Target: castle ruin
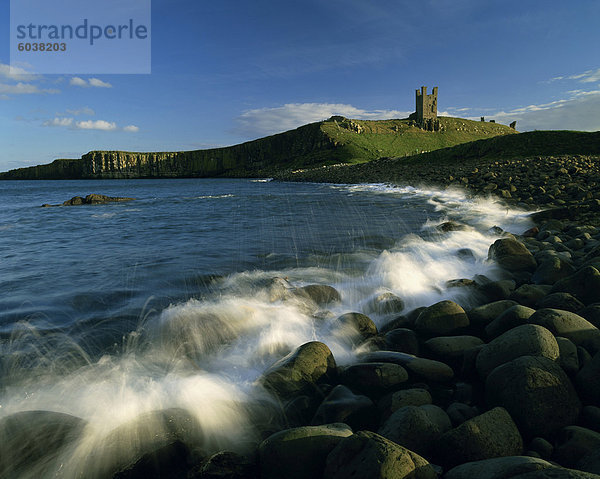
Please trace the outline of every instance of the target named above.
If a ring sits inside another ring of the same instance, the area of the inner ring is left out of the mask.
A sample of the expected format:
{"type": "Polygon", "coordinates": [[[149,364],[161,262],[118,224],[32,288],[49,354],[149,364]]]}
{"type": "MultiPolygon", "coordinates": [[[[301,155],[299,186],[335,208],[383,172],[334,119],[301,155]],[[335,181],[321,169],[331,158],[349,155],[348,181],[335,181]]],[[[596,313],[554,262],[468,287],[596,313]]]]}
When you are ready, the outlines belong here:
{"type": "Polygon", "coordinates": [[[427,87],[422,86],[420,91],[416,89],[416,111],[408,117],[413,120],[415,125],[427,131],[438,131],[440,128],[440,123],[437,117],[437,99],[438,87],[434,87],[432,94],[427,94],[427,87]]]}

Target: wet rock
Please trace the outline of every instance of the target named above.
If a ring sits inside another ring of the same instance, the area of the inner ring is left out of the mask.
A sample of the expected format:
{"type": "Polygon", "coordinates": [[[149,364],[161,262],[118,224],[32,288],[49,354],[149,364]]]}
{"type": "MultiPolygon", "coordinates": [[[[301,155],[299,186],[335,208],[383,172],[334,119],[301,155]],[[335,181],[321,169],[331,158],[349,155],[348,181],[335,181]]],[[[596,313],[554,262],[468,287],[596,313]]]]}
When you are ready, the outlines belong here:
{"type": "Polygon", "coordinates": [[[363,340],[371,337],[377,335],[377,328],[373,321],[367,316],[361,313],[353,312],[344,314],[337,318],[337,322],[344,327],[348,328],[354,335],[358,335],[363,340]]]}
{"type": "Polygon", "coordinates": [[[576,312],[579,315],[583,317],[591,323],[598,328],[600,325],[600,304],[592,304],[576,312]]]}
{"type": "Polygon", "coordinates": [[[322,477],[328,455],[343,439],[352,436],[352,431],[347,425],[338,423],[318,426],[308,426],[281,431],[274,434],[261,443],[259,447],[261,479],[272,479],[284,477],[294,479],[303,479],[313,477],[322,477]]]}
{"type": "Polygon", "coordinates": [[[321,307],[340,302],[341,300],[341,295],[336,289],[328,285],[318,285],[309,285],[301,287],[295,289],[295,293],[300,297],[309,299],[321,307]]]}
{"type": "Polygon", "coordinates": [[[341,373],[340,378],[341,382],[355,390],[361,391],[370,394],[381,394],[390,389],[394,388],[407,381],[409,377],[406,369],[401,365],[388,362],[361,362],[344,368],[341,373]]]}
{"type": "Polygon", "coordinates": [[[518,425],[521,432],[528,437],[540,436],[545,437],[558,431],[564,427],[575,423],[581,408],[581,404],[569,379],[561,367],[548,358],[540,357],[523,356],[497,367],[489,374],[485,383],[486,402],[491,406],[502,406],[507,410],[518,425]]]}
{"type": "Polygon", "coordinates": [[[532,281],[537,284],[541,284],[552,285],[558,281],[575,273],[575,268],[566,260],[558,256],[549,257],[541,262],[533,274],[532,281]]]}
{"type": "Polygon", "coordinates": [[[396,295],[390,292],[386,292],[378,295],[369,301],[367,308],[371,312],[382,315],[397,313],[401,313],[405,306],[404,301],[396,295]]]}
{"type": "Polygon", "coordinates": [[[578,470],[585,472],[591,473],[600,476],[600,449],[596,449],[582,457],[576,464],[574,467],[578,470]]]}
{"type": "Polygon", "coordinates": [[[412,378],[428,381],[441,382],[445,382],[449,381],[454,377],[454,373],[451,367],[441,362],[429,359],[421,358],[404,353],[388,351],[378,351],[364,354],[358,356],[359,360],[366,362],[386,362],[398,364],[404,367],[412,378]]]}
{"type": "Polygon", "coordinates": [[[516,282],[513,280],[500,280],[498,281],[492,281],[484,282],[479,284],[479,291],[487,297],[489,301],[494,301],[494,302],[508,299],[516,288],[516,282]]]}
{"type": "Polygon", "coordinates": [[[420,388],[412,388],[408,389],[397,391],[382,399],[382,402],[385,402],[384,406],[389,408],[390,413],[406,406],[420,406],[430,404],[432,403],[432,398],[430,393],[426,389],[420,388]]]}
{"type": "Polygon", "coordinates": [[[417,454],[392,442],[377,434],[365,431],[361,431],[340,442],[328,457],[323,479],[346,479],[351,477],[362,478],[389,478],[434,479],[438,477],[433,467],[423,458],[417,454]]]}
{"type": "Polygon", "coordinates": [[[418,337],[413,330],[406,328],[397,328],[386,333],[384,337],[386,350],[401,352],[419,356],[420,351],[418,337]]]}
{"type": "Polygon", "coordinates": [[[566,292],[571,294],[587,305],[600,301],[600,272],[592,266],[588,266],[581,269],[574,274],[555,283],[551,292],[566,292]]]}
{"type": "Polygon", "coordinates": [[[455,402],[450,404],[446,410],[446,412],[451,421],[453,427],[456,427],[468,420],[473,418],[477,416],[478,412],[477,408],[468,405],[463,403],[455,402]]]}
{"type": "Polygon", "coordinates": [[[559,358],[559,348],[556,340],[553,334],[547,328],[532,324],[525,324],[512,329],[501,335],[482,348],[477,357],[476,362],[476,367],[480,377],[484,378],[497,367],[514,359],[523,356],[540,356],[545,357],[553,361],[559,358]]]}
{"type": "Polygon", "coordinates": [[[537,437],[532,439],[529,445],[529,450],[535,451],[539,454],[541,458],[545,459],[549,459],[552,457],[554,449],[553,445],[545,439],[540,437],[537,437]]]}
{"type": "Polygon", "coordinates": [[[548,329],[555,335],[565,337],[569,339],[575,344],[583,347],[593,353],[600,350],[600,330],[580,316],[572,312],[549,308],[539,310],[528,319],[530,323],[540,325],[548,329]]]}
{"type": "Polygon", "coordinates": [[[326,345],[314,340],[299,347],[277,362],[266,371],[260,380],[263,386],[283,399],[287,399],[299,395],[306,394],[311,395],[315,393],[317,383],[330,379],[335,375],[336,364],[332,353],[326,345]]]}
{"type": "Polygon", "coordinates": [[[48,458],[57,458],[61,451],[80,437],[86,424],[85,420],[66,414],[49,411],[25,411],[6,416],[0,420],[0,477],[15,478],[24,476],[25,469],[35,476],[41,477],[46,474],[54,475],[47,465],[48,458]]]}
{"type": "Polygon", "coordinates": [[[430,306],[420,313],[416,320],[415,325],[417,332],[427,335],[443,335],[450,334],[468,326],[469,324],[469,318],[461,306],[449,300],[445,300],[430,306]]]}
{"type": "Polygon", "coordinates": [[[517,477],[521,477],[521,474],[535,471],[542,471],[554,467],[551,463],[537,458],[521,456],[510,456],[470,462],[455,467],[450,470],[444,475],[444,479],[509,479],[517,477]]]}
{"type": "Polygon", "coordinates": [[[495,319],[491,323],[486,326],[485,330],[487,337],[494,338],[516,327],[526,324],[531,316],[535,313],[535,309],[517,304],[509,308],[502,313],[495,319]]]}
{"type": "Polygon", "coordinates": [[[337,423],[343,423],[348,425],[353,429],[359,430],[375,428],[378,423],[379,413],[375,405],[367,396],[354,394],[351,390],[342,385],[338,385],[329,393],[318,408],[312,421],[313,425],[337,423]]]}
{"type": "Polygon", "coordinates": [[[469,311],[468,314],[471,324],[477,327],[484,327],[495,319],[506,310],[518,304],[516,301],[508,300],[500,300],[480,306],[469,311]]]}
{"type": "Polygon", "coordinates": [[[535,271],[537,264],[533,256],[525,246],[514,238],[507,237],[496,240],[490,247],[488,253],[488,259],[496,261],[502,267],[510,271],[535,271]]]}
{"type": "Polygon", "coordinates": [[[432,405],[426,405],[422,406],[405,406],[395,411],[385,422],[377,432],[382,436],[420,455],[428,456],[435,442],[440,436],[451,428],[451,423],[446,413],[439,407],[432,405]]]}
{"type": "Polygon", "coordinates": [[[158,477],[168,479],[178,479],[188,472],[188,459],[190,455],[190,451],[185,444],[179,441],[174,441],[145,454],[132,464],[127,466],[122,470],[112,476],[113,479],[144,479],[154,477],[158,477]]]}
{"type": "Polygon", "coordinates": [[[456,256],[463,261],[470,263],[474,263],[476,261],[476,257],[474,251],[468,248],[461,248],[463,249],[459,249],[456,253],[456,256]]]}
{"type": "Polygon", "coordinates": [[[592,406],[587,406],[583,407],[579,422],[581,426],[591,429],[597,432],[600,432],[600,407],[592,406]]]}
{"type": "Polygon", "coordinates": [[[123,197],[112,197],[104,195],[98,194],[91,194],[83,198],[79,196],[76,196],[62,203],[62,206],[70,206],[88,204],[102,204],[112,202],[116,202],[133,201],[135,198],[123,197]]]}
{"type": "Polygon", "coordinates": [[[539,308],[547,308],[558,309],[577,313],[584,308],[584,304],[572,295],[570,293],[556,292],[557,293],[552,293],[544,297],[538,301],[536,307],[539,308]]]}

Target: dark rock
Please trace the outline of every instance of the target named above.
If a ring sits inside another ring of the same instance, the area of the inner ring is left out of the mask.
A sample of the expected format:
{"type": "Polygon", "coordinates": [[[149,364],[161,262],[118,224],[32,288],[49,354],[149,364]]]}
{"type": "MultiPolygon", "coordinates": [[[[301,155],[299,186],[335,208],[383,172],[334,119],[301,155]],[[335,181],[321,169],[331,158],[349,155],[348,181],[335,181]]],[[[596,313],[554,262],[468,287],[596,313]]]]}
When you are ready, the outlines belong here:
{"type": "Polygon", "coordinates": [[[454,376],[453,369],[444,363],[438,361],[417,357],[404,353],[388,351],[378,351],[364,354],[358,356],[359,360],[366,362],[387,362],[402,365],[408,372],[410,377],[427,381],[442,382],[450,381],[454,376]]]}
{"type": "Polygon", "coordinates": [[[574,467],[578,470],[594,474],[600,476],[600,449],[596,449],[582,457],[576,464],[574,467]]]}
{"type": "Polygon", "coordinates": [[[393,351],[402,352],[418,356],[420,351],[418,338],[416,334],[413,330],[405,328],[397,328],[386,333],[384,337],[386,349],[393,351]]]}
{"type": "Polygon", "coordinates": [[[469,324],[469,319],[462,307],[451,301],[445,300],[430,306],[420,313],[415,323],[415,327],[417,332],[428,335],[443,335],[450,334],[468,326],[469,324]]]}
{"type": "Polygon", "coordinates": [[[581,398],[587,403],[596,406],[600,406],[600,352],[595,354],[590,362],[583,366],[577,375],[575,381],[576,386],[581,398]]]}
{"type": "Polygon", "coordinates": [[[530,323],[540,325],[550,330],[554,335],[569,338],[575,345],[582,346],[592,353],[600,350],[600,330],[580,316],[572,312],[549,308],[537,310],[529,319],[530,323]]]}
{"type": "Polygon", "coordinates": [[[295,292],[298,296],[312,300],[319,306],[326,306],[333,303],[337,303],[341,301],[341,295],[336,289],[328,285],[318,285],[314,284],[296,288],[295,292]]]}
{"type": "Polygon", "coordinates": [[[577,314],[583,317],[591,323],[598,328],[600,325],[600,304],[592,304],[578,311],[577,310],[577,314]]]}
{"type": "Polygon", "coordinates": [[[518,476],[511,476],[512,479],[600,479],[600,475],[592,474],[587,472],[559,467],[552,467],[537,471],[516,475],[518,476]]]}
{"type": "Polygon", "coordinates": [[[555,338],[549,330],[543,327],[532,324],[525,324],[512,329],[501,335],[482,348],[477,357],[476,362],[477,370],[481,378],[487,377],[489,373],[497,367],[514,359],[523,356],[540,356],[545,357],[553,361],[559,358],[559,348],[555,338]]]}
{"type": "Polygon", "coordinates": [[[422,456],[428,456],[435,442],[440,436],[451,428],[451,422],[447,415],[441,408],[431,405],[423,406],[405,406],[395,411],[385,422],[377,432],[382,436],[422,456]]]}
{"type": "Polygon", "coordinates": [[[254,479],[258,478],[258,470],[257,465],[246,457],[240,455],[229,451],[221,451],[211,456],[205,463],[200,470],[199,479],[254,479]]]}
{"type": "Polygon", "coordinates": [[[491,323],[486,326],[485,330],[487,337],[494,338],[514,328],[528,323],[528,319],[535,313],[535,310],[518,304],[509,308],[502,313],[495,319],[491,323]]]}
{"type": "Polygon", "coordinates": [[[516,282],[513,280],[500,280],[498,281],[492,281],[488,282],[480,283],[478,288],[480,292],[486,296],[488,300],[494,302],[508,299],[516,287],[516,282]]]}
{"type": "Polygon", "coordinates": [[[397,391],[387,396],[380,401],[380,406],[388,410],[390,414],[405,406],[420,406],[430,404],[432,403],[432,398],[430,393],[426,389],[418,388],[412,388],[403,390],[397,391]]]}
{"type": "Polygon", "coordinates": [[[187,462],[190,452],[185,444],[179,441],[174,441],[145,454],[132,464],[112,476],[115,479],[139,479],[154,478],[177,479],[187,473],[189,467],[187,462]]]}
{"type": "Polygon", "coordinates": [[[575,467],[580,460],[587,455],[600,449],[600,433],[578,426],[567,426],[561,430],[557,440],[557,444],[554,453],[554,459],[560,464],[566,467],[575,467]]]}
{"type": "Polygon", "coordinates": [[[332,354],[326,345],[316,341],[312,341],[301,346],[277,362],[266,371],[260,380],[264,387],[284,399],[304,394],[314,394],[317,384],[335,376],[336,363],[332,354]]]}
{"type": "Polygon", "coordinates": [[[592,266],[588,266],[581,269],[574,274],[555,283],[551,292],[566,292],[571,294],[587,305],[600,301],[600,272],[592,266]]]}
{"type": "Polygon", "coordinates": [[[553,445],[545,439],[540,437],[537,437],[532,439],[529,445],[529,449],[538,453],[542,459],[551,459],[554,449],[553,445]]]}
{"type": "Polygon", "coordinates": [[[53,476],[59,474],[58,465],[56,471],[50,470],[47,461],[48,457],[57,457],[61,451],[80,437],[86,424],[85,420],[66,414],[49,411],[25,411],[6,416],[0,420],[0,478],[11,478],[24,477],[35,472],[38,477],[48,474],[53,476]]]}
{"type": "Polygon", "coordinates": [[[535,271],[537,264],[533,256],[522,243],[513,238],[508,237],[496,240],[490,247],[488,253],[488,259],[496,261],[502,267],[510,271],[535,271]]]}
{"type": "Polygon", "coordinates": [[[361,431],[341,441],[328,456],[323,479],[346,479],[351,477],[360,478],[386,478],[436,479],[438,476],[434,468],[423,458],[417,454],[394,443],[375,433],[365,431],[361,431]]]}
{"type": "Polygon", "coordinates": [[[558,431],[564,427],[575,423],[581,408],[581,404],[569,379],[561,367],[548,358],[540,357],[523,356],[495,368],[488,376],[485,384],[486,400],[489,406],[504,406],[518,425],[521,432],[528,437],[540,436],[545,437],[558,431]]]}
{"type": "Polygon", "coordinates": [[[359,390],[368,394],[381,394],[390,389],[395,388],[408,380],[409,376],[405,368],[401,365],[388,362],[361,362],[344,368],[341,373],[340,378],[341,382],[355,390],[359,390]]]}
{"type": "Polygon", "coordinates": [[[456,427],[468,420],[473,418],[477,416],[478,412],[477,408],[470,406],[466,404],[457,402],[451,403],[446,410],[446,412],[451,421],[453,427],[456,427]]]}
{"type": "Polygon", "coordinates": [[[475,253],[471,249],[467,248],[461,248],[463,249],[459,249],[456,253],[457,257],[463,261],[470,263],[475,263],[476,259],[475,253]]]}
{"type": "Polygon", "coordinates": [[[343,439],[352,436],[352,431],[346,424],[331,424],[318,426],[309,426],[285,430],[275,433],[260,444],[259,448],[261,479],[272,479],[284,477],[292,479],[303,479],[313,477],[322,477],[328,455],[343,439]]]}
{"type": "Polygon", "coordinates": [[[539,285],[523,284],[512,293],[511,292],[510,298],[525,306],[533,307],[545,296],[550,293],[551,286],[547,285],[539,285]]]}
{"type": "Polygon", "coordinates": [[[569,293],[557,292],[548,295],[538,301],[536,307],[541,308],[550,308],[563,310],[577,313],[584,308],[584,304],[572,295],[569,293]]]}
{"type": "Polygon", "coordinates": [[[521,474],[533,471],[543,471],[554,467],[551,463],[537,458],[521,456],[509,456],[471,462],[466,463],[453,468],[444,475],[444,479],[509,479],[517,477],[522,477],[521,474]]]}
{"type": "Polygon", "coordinates": [[[532,281],[537,284],[542,284],[551,285],[562,279],[571,275],[575,272],[575,268],[567,261],[557,256],[556,256],[543,260],[533,274],[532,281]]]}
{"type": "Polygon", "coordinates": [[[377,314],[383,315],[396,313],[400,313],[404,309],[405,305],[401,298],[390,292],[386,292],[378,295],[369,301],[368,306],[368,310],[377,314]]]}
{"type": "Polygon", "coordinates": [[[112,197],[104,195],[96,194],[91,194],[83,198],[79,196],[76,196],[62,203],[62,206],[70,206],[88,204],[103,204],[111,202],[118,202],[131,201],[135,198],[121,197],[112,197]]]}
{"type": "Polygon", "coordinates": [[[461,358],[466,350],[476,347],[483,344],[483,342],[480,338],[473,336],[451,336],[435,337],[428,340],[425,343],[426,348],[435,356],[443,360],[461,358]]]}
{"type": "Polygon", "coordinates": [[[558,362],[563,369],[568,375],[573,376],[579,371],[579,360],[577,351],[577,347],[573,342],[566,338],[558,336],[555,338],[559,348],[559,357],[558,362]]]}
{"type": "Polygon", "coordinates": [[[313,425],[329,424],[334,423],[344,423],[357,430],[368,429],[372,429],[376,427],[378,423],[379,413],[375,405],[367,396],[354,394],[351,390],[342,385],[338,385],[329,393],[318,408],[312,421],[313,425]]]}
{"type": "Polygon", "coordinates": [[[510,300],[500,300],[480,306],[469,311],[468,314],[471,324],[477,327],[484,327],[495,319],[506,310],[518,304],[517,302],[510,300]]]}
{"type": "Polygon", "coordinates": [[[592,406],[587,406],[583,407],[579,422],[581,426],[591,429],[597,432],[600,432],[600,407],[592,406]]]}
{"type": "Polygon", "coordinates": [[[468,462],[477,461],[497,457],[518,455],[523,452],[523,442],[518,429],[510,415],[505,409],[498,407],[465,422],[442,435],[438,441],[437,452],[442,464],[451,467],[468,462]]]}

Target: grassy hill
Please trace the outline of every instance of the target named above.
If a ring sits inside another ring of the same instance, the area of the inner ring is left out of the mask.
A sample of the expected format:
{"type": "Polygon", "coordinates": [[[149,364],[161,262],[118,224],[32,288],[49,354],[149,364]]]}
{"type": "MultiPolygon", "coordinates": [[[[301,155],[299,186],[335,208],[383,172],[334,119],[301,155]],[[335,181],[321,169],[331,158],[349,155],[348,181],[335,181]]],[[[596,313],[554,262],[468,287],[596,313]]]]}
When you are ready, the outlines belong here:
{"type": "Polygon", "coordinates": [[[57,160],[49,164],[14,170],[0,174],[0,179],[123,178],[248,176],[271,175],[283,170],[344,163],[349,164],[361,163],[384,157],[408,156],[486,138],[501,136],[515,136],[516,131],[508,126],[456,118],[440,117],[440,131],[433,132],[421,130],[405,119],[379,120],[375,121],[353,120],[337,116],[325,121],[305,125],[294,130],[228,147],[203,150],[172,152],[91,151],[78,160],[57,160]]]}

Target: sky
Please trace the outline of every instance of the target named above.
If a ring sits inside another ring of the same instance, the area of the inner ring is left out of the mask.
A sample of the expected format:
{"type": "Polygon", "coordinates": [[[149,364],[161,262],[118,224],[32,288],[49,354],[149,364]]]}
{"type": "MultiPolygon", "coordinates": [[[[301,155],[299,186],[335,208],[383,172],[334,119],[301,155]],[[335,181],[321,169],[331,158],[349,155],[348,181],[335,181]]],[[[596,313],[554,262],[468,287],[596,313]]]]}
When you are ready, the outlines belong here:
{"type": "MultiPolygon", "coordinates": [[[[337,114],[356,119],[404,118],[415,109],[415,89],[438,86],[438,114],[476,119],[482,116],[506,124],[516,120],[518,131],[550,129],[600,130],[600,3],[596,0],[563,1],[513,0],[251,0],[151,0],[151,74],[67,73],[37,74],[24,64],[10,66],[10,0],[0,0],[0,171],[50,162],[58,158],[77,158],[91,150],[165,151],[198,149],[230,145],[281,132],[337,114]]],[[[61,0],[46,0],[60,8],[61,0]]]]}

